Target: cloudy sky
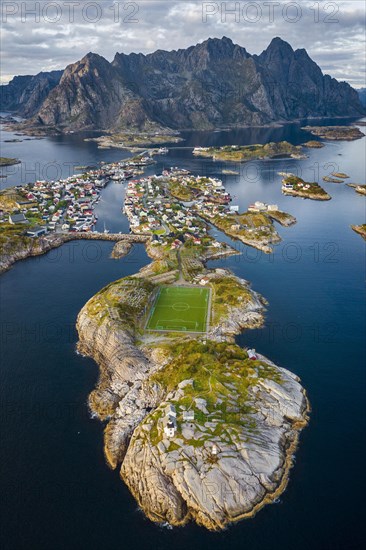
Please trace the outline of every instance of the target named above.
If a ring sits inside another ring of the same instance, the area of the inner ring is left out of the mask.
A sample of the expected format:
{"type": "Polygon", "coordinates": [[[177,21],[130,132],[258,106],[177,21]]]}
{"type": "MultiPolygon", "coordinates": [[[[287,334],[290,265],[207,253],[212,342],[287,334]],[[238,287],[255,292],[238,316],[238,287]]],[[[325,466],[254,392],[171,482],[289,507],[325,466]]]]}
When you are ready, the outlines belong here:
{"type": "Polygon", "coordinates": [[[304,47],[324,72],[340,80],[345,80],[355,87],[365,87],[365,0],[348,0],[333,2],[326,0],[289,2],[284,0],[231,2],[186,0],[138,0],[134,1],[100,0],[96,2],[84,0],[71,0],[14,2],[1,0],[1,80],[4,84],[17,74],[35,74],[43,70],[61,69],[92,51],[112,60],[116,52],[151,52],[157,49],[173,49],[184,48],[210,37],[228,36],[235,42],[243,46],[251,53],[261,53],[275,35],[291,43],[294,49],[304,47]]]}

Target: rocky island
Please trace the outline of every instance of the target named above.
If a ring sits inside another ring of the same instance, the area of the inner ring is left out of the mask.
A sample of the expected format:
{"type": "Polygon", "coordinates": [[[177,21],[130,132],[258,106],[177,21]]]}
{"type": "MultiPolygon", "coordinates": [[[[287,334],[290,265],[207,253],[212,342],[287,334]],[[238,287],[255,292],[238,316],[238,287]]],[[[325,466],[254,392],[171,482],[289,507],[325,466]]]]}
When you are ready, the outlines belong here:
{"type": "Polygon", "coordinates": [[[310,140],[304,143],[303,142],[303,147],[312,148],[322,148],[326,145],[323,142],[314,140],[310,140]]]}
{"type": "Polygon", "coordinates": [[[14,158],[0,157],[0,167],[10,166],[12,165],[19,164],[21,161],[18,159],[14,158]]]}
{"type": "Polygon", "coordinates": [[[84,141],[93,141],[98,143],[98,148],[103,149],[114,148],[123,149],[127,149],[134,152],[141,150],[147,147],[155,146],[159,146],[168,142],[171,143],[177,143],[183,140],[179,136],[178,138],[176,131],[175,133],[166,131],[162,133],[156,132],[149,133],[145,132],[134,132],[136,133],[121,132],[94,138],[85,138],[84,141]]]}
{"type": "Polygon", "coordinates": [[[346,174],[341,172],[334,172],[329,176],[325,176],[321,179],[323,179],[323,181],[333,183],[344,183],[345,179],[347,179],[350,177],[346,174]]]}
{"type": "Polygon", "coordinates": [[[330,200],[331,196],[316,182],[307,182],[298,176],[291,173],[280,173],[279,175],[283,176],[282,183],[282,193],[290,195],[297,196],[314,200],[330,200]]]}
{"type": "Polygon", "coordinates": [[[354,188],[356,193],[360,194],[361,195],[366,195],[366,185],[364,184],[359,184],[349,183],[348,186],[354,188]]]}
{"type": "Polygon", "coordinates": [[[199,156],[211,158],[214,160],[219,160],[229,162],[246,162],[252,160],[262,160],[278,158],[286,158],[303,159],[307,157],[302,152],[302,147],[293,145],[286,141],[280,142],[270,142],[264,145],[260,144],[242,146],[236,145],[217,147],[195,147],[192,154],[199,156]]]}
{"type": "Polygon", "coordinates": [[[333,140],[347,141],[351,141],[359,139],[364,137],[365,135],[360,129],[355,126],[306,126],[301,129],[307,131],[316,136],[318,136],[324,139],[333,140]]]}
{"type": "Polygon", "coordinates": [[[52,184],[42,181],[1,192],[0,242],[2,253],[1,271],[7,270],[14,261],[40,254],[74,239],[105,239],[116,242],[112,252],[112,258],[120,258],[129,253],[134,243],[143,243],[152,261],[135,275],[113,282],[92,297],[77,316],[78,351],[93,358],[100,367],[99,381],[89,397],[90,410],[105,423],[104,446],[106,459],[111,468],[119,468],[121,476],[147,516],[153,521],[178,526],[191,520],[211,530],[223,529],[230,523],[252,516],[266,504],[274,501],[285,489],[301,429],[308,423],[309,402],[298,378],[255,351],[243,349],[235,344],[235,336],[243,330],[260,327],[264,322],[265,299],[251,289],[248,282],[223,269],[207,269],[206,261],[239,253],[232,246],[217,240],[210,234],[210,227],[215,226],[244,243],[269,253],[280,238],[274,227],[274,221],[286,226],[297,222],[293,216],[258,201],[241,214],[219,179],[192,175],[188,170],[173,168],[161,174],[132,180],[134,163],[124,161],[101,166],[52,184]],[[100,191],[110,179],[129,179],[123,208],[130,222],[131,235],[100,233],[91,231],[94,220],[94,204],[100,199],[100,191]]]}
{"type": "Polygon", "coordinates": [[[353,230],[354,231],[359,234],[366,240],[366,224],[361,224],[363,225],[352,225],[351,227],[353,230]]]}
{"type": "Polygon", "coordinates": [[[223,270],[205,270],[197,276],[212,291],[212,309],[207,329],[202,335],[167,331],[154,333],[146,329],[146,319],[160,289],[153,279],[153,268],[149,276],[139,273],[111,284],[94,296],[78,315],[79,351],[94,358],[100,366],[100,377],[96,388],[89,397],[90,409],[105,422],[104,445],[106,459],[112,468],[120,468],[121,476],[147,516],[153,521],[178,526],[191,520],[211,530],[222,529],[230,523],[253,515],[266,504],[272,502],[285,489],[300,431],[307,424],[309,407],[305,392],[296,376],[251,350],[244,350],[234,343],[234,335],[244,328],[259,327],[263,319],[263,299],[249,288],[248,283],[223,270]]]}

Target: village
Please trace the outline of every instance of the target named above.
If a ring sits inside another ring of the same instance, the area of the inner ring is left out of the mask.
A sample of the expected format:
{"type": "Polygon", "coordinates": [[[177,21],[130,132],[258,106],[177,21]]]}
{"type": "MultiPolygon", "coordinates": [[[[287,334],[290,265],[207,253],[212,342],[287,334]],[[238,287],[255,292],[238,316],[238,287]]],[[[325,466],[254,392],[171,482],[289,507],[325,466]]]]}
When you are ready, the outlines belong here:
{"type": "Polygon", "coordinates": [[[212,225],[235,238],[240,238],[257,245],[269,250],[267,241],[274,241],[278,238],[274,231],[270,218],[275,219],[284,225],[296,221],[291,217],[278,211],[278,204],[269,204],[259,201],[249,205],[247,213],[239,215],[239,206],[230,204],[232,199],[220,179],[213,177],[194,176],[187,171],[173,167],[161,173],[138,180],[129,180],[123,210],[130,222],[131,233],[152,235],[153,244],[158,244],[171,249],[180,248],[184,243],[195,245],[209,245],[218,248],[223,246],[208,233],[212,225]],[[281,218],[289,217],[288,223],[281,218]]]}
{"type": "MultiPolygon", "coordinates": [[[[199,214],[203,208],[213,208],[217,203],[226,204],[231,200],[220,180],[213,178],[194,177],[186,170],[175,168],[163,171],[161,175],[154,175],[138,180],[129,181],[123,209],[129,220],[132,233],[152,234],[154,242],[177,248],[183,243],[190,239],[194,245],[201,245],[204,239],[210,238],[208,234],[209,227],[199,214]]],[[[215,244],[219,247],[220,243],[215,244]]]]}
{"type": "Polygon", "coordinates": [[[66,178],[55,181],[46,181],[42,180],[25,185],[21,185],[5,190],[0,196],[0,224],[24,225],[26,237],[39,237],[50,232],[91,232],[98,219],[95,213],[95,206],[99,202],[101,191],[110,181],[123,182],[143,172],[143,168],[152,163],[151,156],[139,155],[133,159],[108,164],[102,163],[100,167],[88,170],[81,174],[76,174],[66,178]]]}
{"type": "MultiPolygon", "coordinates": [[[[231,217],[239,212],[239,206],[230,204],[232,199],[220,179],[211,177],[192,176],[188,171],[176,168],[163,171],[162,175],[154,175],[138,180],[129,181],[123,209],[129,220],[132,233],[153,234],[153,240],[165,245],[171,242],[172,249],[188,239],[192,240],[193,244],[200,245],[203,239],[208,236],[209,227],[206,221],[214,223],[215,217],[224,218],[231,217]]],[[[265,212],[278,211],[278,205],[268,205],[259,201],[248,206],[248,211],[255,212],[265,212]]]]}
{"type": "MultiPolygon", "coordinates": [[[[19,247],[23,247],[21,237],[36,238],[45,236],[67,238],[87,233],[90,238],[102,234],[94,230],[97,220],[96,206],[101,199],[101,192],[110,182],[121,183],[128,182],[125,193],[123,211],[129,220],[131,236],[150,238],[150,250],[169,259],[170,264],[162,269],[183,271],[189,280],[193,280],[198,267],[193,259],[209,255],[217,257],[227,254],[227,244],[216,239],[210,230],[215,227],[231,237],[268,253],[273,252],[269,244],[281,241],[273,225],[272,219],[286,226],[296,221],[291,215],[279,211],[277,205],[257,201],[249,205],[246,212],[240,214],[238,205],[231,204],[232,198],[219,178],[195,175],[183,168],[171,167],[158,174],[144,176],[144,168],[155,162],[150,154],[146,151],[130,159],[111,163],[102,163],[97,167],[82,167],[86,171],[55,181],[39,181],[7,189],[0,194],[0,230],[3,244],[13,249],[14,239],[20,238],[19,247]],[[171,256],[169,251],[177,251],[178,255],[171,256]]],[[[104,223],[103,233],[108,236],[109,230],[104,223]]]]}

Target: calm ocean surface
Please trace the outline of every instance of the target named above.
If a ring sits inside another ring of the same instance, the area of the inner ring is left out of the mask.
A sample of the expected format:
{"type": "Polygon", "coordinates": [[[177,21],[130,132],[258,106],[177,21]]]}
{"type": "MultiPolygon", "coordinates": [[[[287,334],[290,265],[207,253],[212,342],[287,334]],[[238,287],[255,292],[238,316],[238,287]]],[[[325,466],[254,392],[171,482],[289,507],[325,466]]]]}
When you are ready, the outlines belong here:
{"type": "MultiPolygon", "coordinates": [[[[220,176],[241,209],[257,199],[276,204],[297,217],[297,225],[278,229],[283,239],[271,257],[239,244],[242,255],[209,264],[228,267],[269,300],[265,329],[245,332],[237,340],[242,345],[249,345],[300,376],[312,403],[311,421],[302,436],[289,484],[279,503],[268,506],[253,519],[241,522],[222,533],[210,533],[193,525],[173,530],[159,527],[146,520],[117,474],[107,468],[103,455],[103,425],[90,417],[85,402],[99,375],[95,362],[77,355],[75,321],[79,310],[92,295],[109,282],[134,273],[149,261],[143,247],[139,245],[123,260],[110,260],[111,243],[74,242],[44,256],[22,261],[0,277],[1,319],[1,544],[4,549],[158,549],[223,549],[340,550],[361,548],[364,539],[365,371],[365,241],[351,230],[349,225],[365,223],[365,199],[344,184],[323,183],[333,200],[324,203],[282,196],[279,171],[295,171],[305,179],[318,180],[336,169],[350,174],[349,182],[365,183],[364,139],[353,142],[329,142],[324,149],[310,150],[307,161],[281,160],[254,162],[238,167],[192,157],[190,149],[178,148],[158,160],[148,173],[160,172],[164,167],[179,165],[198,173],[220,176]],[[222,167],[240,169],[240,175],[221,175],[222,167]]],[[[13,134],[3,132],[0,155],[22,158],[23,164],[2,169],[9,177],[0,180],[1,188],[29,181],[71,175],[73,166],[125,158],[130,154],[120,150],[98,150],[95,144],[84,142],[77,135],[4,144],[13,134]]],[[[286,139],[298,145],[311,137],[296,124],[274,129],[256,129],[208,133],[187,133],[181,146],[236,143],[261,143],[286,139]]],[[[100,229],[105,225],[112,231],[128,231],[127,221],[121,212],[125,186],[111,183],[104,191],[97,210],[100,229]]]]}

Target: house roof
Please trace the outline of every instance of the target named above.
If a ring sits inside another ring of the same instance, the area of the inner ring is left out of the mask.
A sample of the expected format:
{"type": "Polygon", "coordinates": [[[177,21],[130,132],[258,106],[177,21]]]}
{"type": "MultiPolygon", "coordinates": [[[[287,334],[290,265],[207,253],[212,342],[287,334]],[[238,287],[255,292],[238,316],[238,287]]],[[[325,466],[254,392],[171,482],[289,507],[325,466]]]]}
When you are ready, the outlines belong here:
{"type": "Polygon", "coordinates": [[[14,223],[28,222],[27,218],[25,217],[23,213],[18,213],[20,214],[14,214],[9,217],[11,217],[11,221],[14,223]]]}
{"type": "Polygon", "coordinates": [[[163,420],[163,427],[176,428],[176,419],[173,417],[165,417],[163,420]]]}
{"type": "Polygon", "coordinates": [[[170,404],[168,404],[167,406],[166,404],[165,410],[166,414],[176,414],[176,409],[174,405],[170,404]]]}
{"type": "Polygon", "coordinates": [[[36,226],[26,232],[28,233],[26,234],[33,234],[37,233],[41,231],[46,232],[46,227],[44,226],[36,226]]]}
{"type": "Polygon", "coordinates": [[[41,226],[37,225],[39,226],[35,226],[30,229],[28,229],[28,232],[38,232],[36,231],[46,230],[46,227],[45,226],[41,226]]]}

